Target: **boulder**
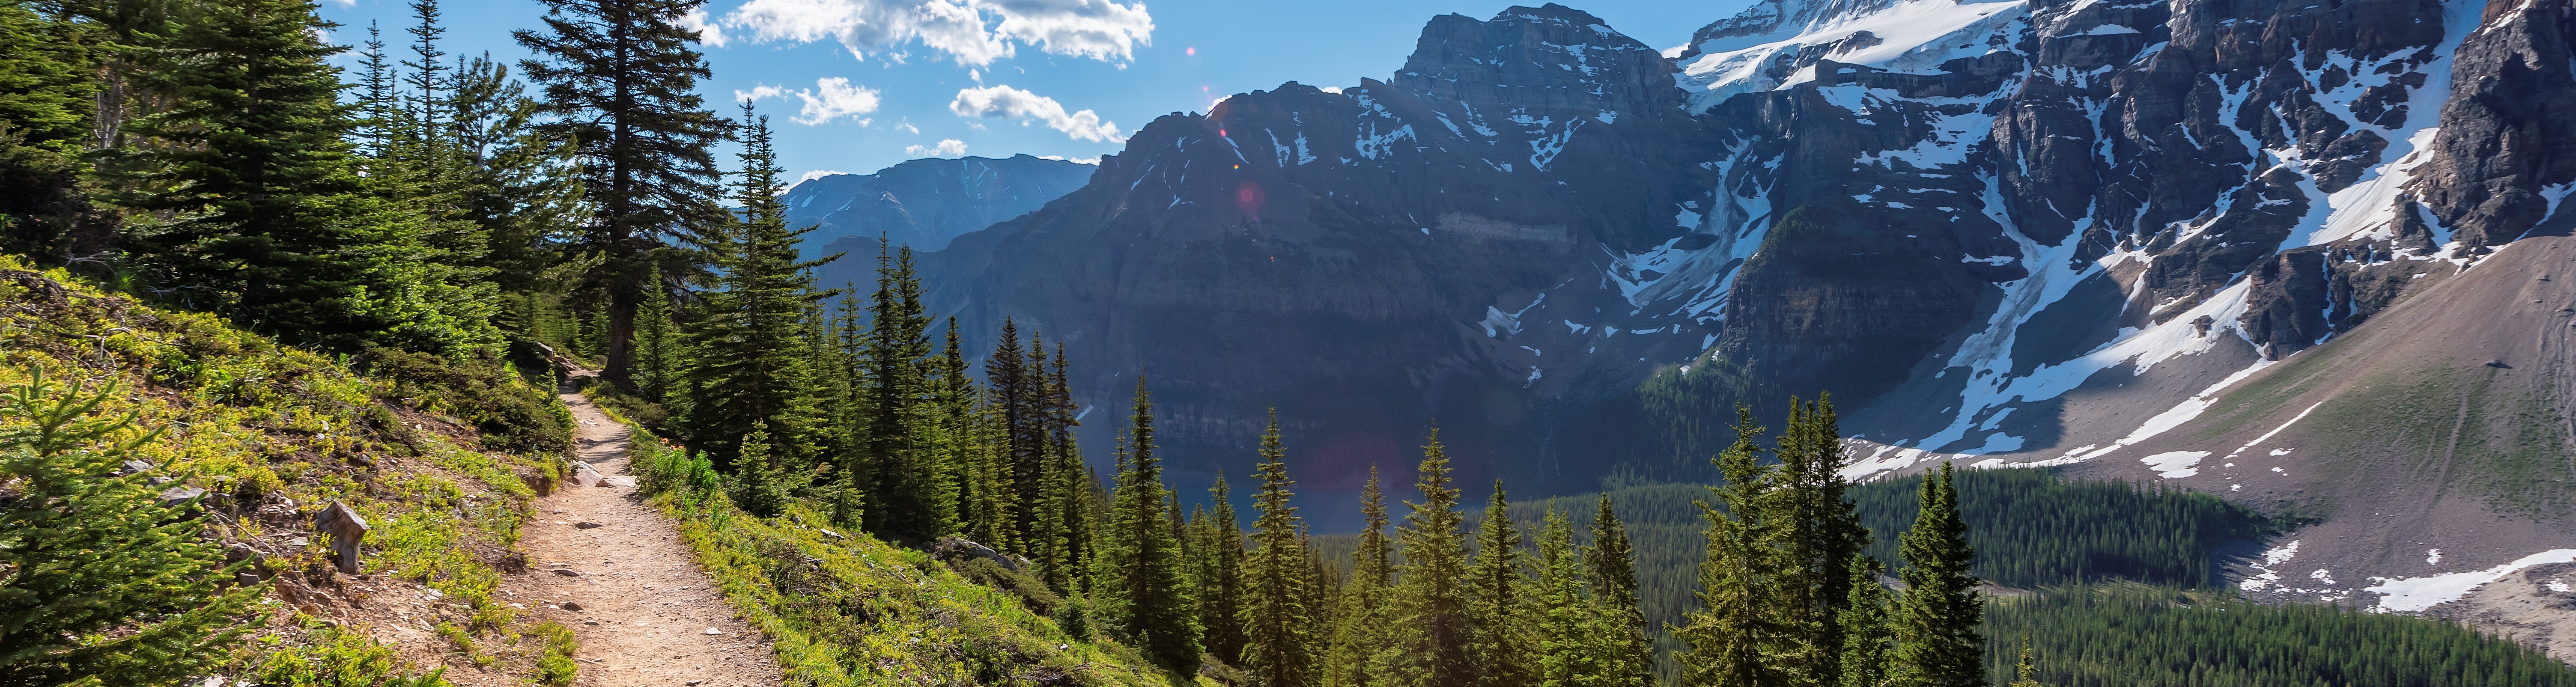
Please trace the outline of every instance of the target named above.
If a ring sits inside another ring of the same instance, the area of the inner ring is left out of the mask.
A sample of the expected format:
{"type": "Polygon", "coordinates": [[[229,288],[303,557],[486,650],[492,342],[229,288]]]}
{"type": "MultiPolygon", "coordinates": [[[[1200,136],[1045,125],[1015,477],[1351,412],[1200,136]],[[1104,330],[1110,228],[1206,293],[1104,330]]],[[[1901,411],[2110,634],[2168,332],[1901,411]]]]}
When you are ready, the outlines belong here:
{"type": "Polygon", "coordinates": [[[347,574],[359,573],[360,548],[370,527],[358,513],[344,503],[335,500],[315,517],[315,529],[329,536],[334,550],[334,563],[340,571],[347,574]]]}

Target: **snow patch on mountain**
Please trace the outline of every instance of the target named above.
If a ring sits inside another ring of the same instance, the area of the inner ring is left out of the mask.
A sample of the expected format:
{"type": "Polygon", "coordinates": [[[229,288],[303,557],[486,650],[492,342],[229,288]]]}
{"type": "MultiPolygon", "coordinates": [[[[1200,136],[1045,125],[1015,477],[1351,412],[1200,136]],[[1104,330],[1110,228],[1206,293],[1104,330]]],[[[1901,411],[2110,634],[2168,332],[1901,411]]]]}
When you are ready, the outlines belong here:
{"type": "MultiPolygon", "coordinates": [[[[1878,11],[1817,18],[1815,25],[1783,25],[1771,32],[1711,39],[1694,46],[1700,54],[1685,61],[1677,80],[1692,96],[1692,111],[1701,112],[1735,94],[1769,90],[1795,84],[1775,74],[1780,63],[1821,58],[1903,72],[1929,70],[1949,60],[2005,48],[1990,46],[1987,39],[2009,23],[2028,17],[2026,0],[1991,2],[1960,2],[1956,0],[1916,0],[1895,4],[1878,11]],[[1810,47],[1823,48],[1820,55],[1809,56],[1810,47]]],[[[1778,12],[1778,6],[1764,3],[1746,11],[1747,15],[1778,12]]]]}
{"type": "Polygon", "coordinates": [[[2483,585],[2500,580],[2514,572],[2540,565],[2576,562],[2576,549],[2556,549],[2529,555],[2511,562],[2480,570],[2407,578],[2369,578],[2379,584],[2361,590],[2383,595],[2373,607],[2373,611],[2410,613],[2423,611],[2437,605],[2462,598],[2483,585]]]}

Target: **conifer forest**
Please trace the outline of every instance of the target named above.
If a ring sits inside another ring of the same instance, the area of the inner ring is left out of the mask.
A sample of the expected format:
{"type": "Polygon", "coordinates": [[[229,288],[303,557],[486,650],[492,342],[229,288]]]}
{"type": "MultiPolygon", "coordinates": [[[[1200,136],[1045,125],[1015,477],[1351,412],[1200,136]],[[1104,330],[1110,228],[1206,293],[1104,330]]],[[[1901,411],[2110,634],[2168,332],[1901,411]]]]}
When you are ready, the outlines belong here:
{"type": "MultiPolygon", "coordinates": [[[[1074,165],[1091,178],[922,247],[903,238],[948,216],[896,174],[964,155],[916,151],[850,193],[796,161],[827,94],[719,94],[716,49],[794,33],[756,22],[811,6],[847,9],[842,42],[871,68],[968,61],[924,17],[951,11],[1023,60],[1110,61],[1096,30],[1041,27],[1148,11],[1141,1],[550,0],[505,4],[402,0],[400,21],[344,26],[318,0],[0,0],[0,686],[1127,685],[1233,687],[2576,687],[2576,550],[2410,540],[2377,556],[2425,569],[2366,577],[2319,561],[2356,513],[2396,522],[2399,504],[2215,479],[2238,464],[2362,484],[2392,473],[2302,460],[2345,444],[2272,448],[2288,423],[2399,427],[2367,441],[2422,448],[2427,435],[2312,395],[2340,338],[2297,353],[2230,320],[2173,315],[2172,341],[2260,344],[2219,374],[2080,373],[2187,390],[2128,419],[2182,418],[2078,448],[1956,434],[2014,427],[2003,412],[1905,425],[2011,364],[1956,377],[1804,359],[1898,345],[1874,333],[1744,342],[1759,326],[1808,333],[2009,299],[1907,266],[1860,270],[1920,280],[1844,282],[1793,241],[1885,251],[1844,224],[1880,221],[1843,196],[1766,235],[1530,248],[1602,224],[1755,222],[1714,199],[1771,184],[1711,161],[1685,205],[1636,180],[1678,142],[1750,155],[1773,138],[1679,131],[1751,112],[1692,61],[1880,11],[1767,0],[1662,55],[1562,5],[1437,18],[1396,80],[1323,90],[1297,83],[1205,103],[1129,133],[978,72],[948,110],[1027,95],[1004,120],[1121,147],[1074,165]],[[1621,70],[1558,138],[1475,162],[1401,162],[1486,127],[1480,97],[1547,128],[1512,92],[1621,70]],[[1645,310],[1684,252],[1734,253],[1713,298],[1736,298],[1693,325],[1586,325],[1576,306],[1645,310]],[[1593,252],[1616,265],[1488,289],[1475,279],[1593,252]],[[808,209],[897,200],[900,230],[808,209]],[[1421,325],[1406,307],[1480,289],[1499,293],[1421,325]],[[1573,178],[1563,198],[1456,171],[1573,178]],[[1440,361],[1381,375],[1378,335],[1440,361]],[[2187,435],[2216,449],[2089,456],[2187,435]],[[1522,49],[1577,56],[1579,66],[1505,64],[1522,49]],[[1249,177],[1338,159],[1345,176],[1249,177]],[[1341,422],[1386,422],[1393,438],[1354,443],[1341,422]],[[1655,335],[1684,345],[1565,359],[1655,335]],[[510,55],[458,47],[505,24],[510,55]],[[1226,297],[1254,304],[1222,316],[1182,315],[1226,297]],[[1650,134],[1599,154],[1566,141],[1650,134]],[[1309,132],[1348,125],[1359,142],[1309,143],[1309,132]],[[1329,339],[1351,347],[1289,359],[1281,351],[1329,339]],[[1229,176],[1199,204],[1188,174],[1229,176]],[[1250,138],[1261,117],[1313,127],[1250,138]],[[1897,442],[1897,425],[1967,443],[1897,442]],[[1450,190],[1492,199],[1434,212],[1450,190]],[[1337,387],[1276,370],[1367,379],[1337,387]],[[1744,29],[1793,15],[1809,29],[1744,29]],[[1671,103],[1620,100],[1634,83],[1671,103]],[[1206,291],[1154,291],[1168,277],[1206,291]]],[[[2550,390],[2516,391],[2501,353],[2475,383],[2397,371],[2369,383],[2435,395],[2447,443],[2406,454],[2408,479],[2434,479],[2475,528],[2553,543],[2566,483],[2550,390]],[[2430,462],[2492,445],[2502,458],[2465,468],[2430,462]],[[2500,412],[2474,394],[2540,399],[2500,412]]],[[[2390,259],[2341,248],[2226,283],[2271,285],[2322,269],[2340,301],[2254,295],[2242,312],[2416,312],[2352,300],[2409,284],[2329,265],[2390,259]]],[[[2021,30],[2084,7],[1910,0],[1947,31],[2021,30]]],[[[1782,93],[1889,75],[1860,42],[1833,48],[1847,72],[1780,66],[1782,93]]],[[[2168,265],[2170,239],[2109,239],[2048,263],[2168,265]]],[[[2096,356],[2163,322],[2142,314],[2084,333],[2096,356]]],[[[1857,89],[1857,98],[1968,98],[1927,81],[1857,89]]],[[[1940,115],[1872,109],[1937,128],[2011,109],[1997,101],[1940,115]]],[[[939,190],[941,202],[1000,204],[1003,191],[939,190]]],[[[1157,3],[1168,44],[1196,19],[1157,3]]],[[[2419,67],[2402,54],[2336,78],[2419,67]]],[[[2437,59],[2475,66],[2456,35],[2437,59]]],[[[1844,145],[1818,124],[1800,145],[1844,145]]],[[[2527,48],[2565,63],[2567,42],[2527,48]]]]}

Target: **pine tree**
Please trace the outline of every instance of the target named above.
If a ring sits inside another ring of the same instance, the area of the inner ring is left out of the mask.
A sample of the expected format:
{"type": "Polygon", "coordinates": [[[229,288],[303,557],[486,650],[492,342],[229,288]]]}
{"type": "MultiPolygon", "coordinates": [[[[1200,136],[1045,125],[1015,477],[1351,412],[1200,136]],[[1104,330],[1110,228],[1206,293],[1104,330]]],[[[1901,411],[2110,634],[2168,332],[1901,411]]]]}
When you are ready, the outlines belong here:
{"type": "Polygon", "coordinates": [[[1724,484],[1711,489],[1724,508],[1699,503],[1708,522],[1706,557],[1699,570],[1699,598],[1702,608],[1687,615],[1686,625],[1672,630],[1691,650],[1681,657],[1684,684],[1693,687],[1772,687],[1789,683],[1795,676],[1787,667],[1791,661],[1777,653],[1781,638],[1791,631],[1781,623],[1779,559],[1765,551],[1763,498],[1768,488],[1768,477],[1758,461],[1756,439],[1765,429],[1753,424],[1750,408],[1738,407],[1737,442],[1715,458],[1724,484]]]}
{"type": "Polygon", "coordinates": [[[1625,622],[1625,614],[1585,592],[1586,566],[1574,545],[1572,527],[1563,514],[1550,507],[1545,515],[1536,546],[1537,580],[1533,583],[1531,617],[1537,639],[1533,649],[1536,683],[1542,687],[1592,687],[1606,685],[1633,686],[1620,680],[1625,657],[1618,653],[1626,648],[1616,629],[1625,622]]]}
{"type": "Polygon", "coordinates": [[[685,429],[689,445],[707,452],[721,469],[732,471],[739,450],[737,442],[755,425],[766,426],[773,459],[797,472],[821,460],[818,432],[821,419],[804,344],[809,306],[834,294],[815,291],[809,269],[825,262],[800,260],[798,244],[811,227],[789,229],[776,193],[780,177],[765,117],[753,117],[747,105],[744,114],[751,124],[742,158],[744,167],[738,197],[743,206],[742,218],[709,247],[714,262],[721,267],[720,289],[703,293],[701,313],[690,334],[694,363],[689,372],[693,394],[685,429]]]}
{"type": "Polygon", "coordinates": [[[1417,487],[1424,501],[1412,504],[1398,537],[1404,558],[1394,596],[1397,616],[1393,624],[1394,637],[1372,662],[1391,684],[1407,687],[1433,687],[1471,683],[1478,679],[1478,663],[1471,647],[1474,638],[1473,599],[1457,488],[1450,486],[1450,467],[1435,427],[1424,449],[1424,458],[1418,470],[1417,487]]]}
{"type": "Polygon", "coordinates": [[[0,615],[7,623],[0,647],[0,684],[174,684],[222,666],[251,625],[242,622],[265,593],[265,585],[225,585],[232,577],[218,542],[199,536],[206,523],[196,504],[165,505],[148,472],[114,476],[135,450],[158,436],[135,428],[136,415],[102,416],[99,407],[122,394],[113,384],[90,394],[49,380],[40,366],[29,381],[0,390],[0,482],[9,483],[13,497],[0,502],[0,569],[11,571],[6,586],[0,586],[0,615]]]}
{"type": "Polygon", "coordinates": [[[318,43],[314,33],[332,27],[314,16],[305,0],[242,0],[202,4],[161,49],[148,52],[147,67],[135,72],[146,88],[169,95],[161,108],[127,126],[135,141],[105,153],[105,163],[125,205],[170,219],[138,225],[127,234],[134,253],[155,277],[152,285],[182,304],[221,312],[238,322],[297,344],[349,347],[392,323],[369,297],[368,277],[377,273],[361,248],[381,238],[343,139],[350,123],[338,98],[338,72],[327,60],[342,49],[318,43]]]}
{"type": "Polygon", "coordinates": [[[1255,496],[1256,517],[1252,548],[1244,566],[1245,589],[1239,624],[1244,628],[1245,645],[1239,655],[1243,667],[1261,687],[1306,687],[1315,683],[1315,632],[1319,625],[1310,605],[1313,584],[1308,553],[1300,533],[1302,523],[1291,500],[1293,483],[1285,469],[1283,444],[1274,408],[1260,443],[1261,462],[1254,469],[1261,486],[1255,496]]]}
{"type": "Polygon", "coordinates": [[[1607,621],[1601,631],[1612,644],[1608,650],[1611,668],[1602,684],[1611,687],[1645,687],[1652,682],[1653,658],[1637,588],[1634,550],[1623,524],[1617,516],[1609,495],[1605,492],[1600,499],[1592,530],[1592,544],[1581,553],[1585,576],[1607,621]]]}
{"type": "Polygon", "coordinates": [[[1885,687],[1892,658],[1892,633],[1888,619],[1890,594],[1878,579],[1881,564],[1868,556],[1854,556],[1849,564],[1850,590],[1845,608],[1837,619],[1844,633],[1840,664],[1840,686],[1845,687],[1885,687]]]}
{"type": "Polygon", "coordinates": [[[774,517],[782,512],[789,500],[781,469],[773,454],[765,424],[755,421],[749,432],[734,443],[739,452],[735,457],[736,479],[728,484],[731,500],[744,511],[759,517],[774,517]]]}
{"type": "Polygon", "coordinates": [[[1829,397],[1806,403],[1793,397],[1786,428],[1777,441],[1775,479],[1762,500],[1771,532],[1766,534],[1770,551],[1779,556],[1782,623],[1790,630],[1773,652],[1790,658],[1788,667],[1798,684],[1826,687],[1837,684],[1843,631],[1836,616],[1845,608],[1850,589],[1849,562],[1869,541],[1869,532],[1861,526],[1853,504],[1845,497],[1849,484],[1839,475],[1842,462],[1841,439],[1829,397]]]}
{"type": "Polygon", "coordinates": [[[2027,631],[2022,643],[2021,650],[2015,673],[2017,679],[2007,687],[2044,687],[2036,679],[2037,671],[2034,660],[2030,637],[2027,631]]]}
{"type": "Polygon", "coordinates": [[[0,3],[0,251],[33,257],[48,263],[68,263],[75,251],[70,234],[88,202],[80,192],[80,179],[87,166],[82,158],[98,86],[90,74],[96,67],[83,24],[59,12],[40,14],[25,3],[0,3]]]}
{"type": "Polygon", "coordinates": [[[1467,577],[1472,596],[1471,614],[1474,623],[1473,652],[1488,685],[1514,687],[1537,682],[1530,660],[1535,649],[1525,612],[1527,583],[1522,568],[1521,536],[1509,519],[1506,491],[1498,478],[1479,528],[1477,550],[1467,577]]]}
{"type": "Polygon", "coordinates": [[[1372,466],[1362,493],[1361,510],[1364,522],[1354,554],[1352,573],[1343,586],[1332,621],[1331,645],[1324,664],[1325,684],[1337,687],[1360,687],[1387,684],[1370,665],[1371,658],[1387,644],[1394,616],[1391,606],[1392,576],[1390,543],[1385,533],[1389,523],[1376,466],[1372,466]]]}
{"type": "MultiPolygon", "coordinates": [[[[953,521],[955,492],[942,490],[943,477],[979,464],[949,465],[937,442],[919,441],[937,437],[922,433],[931,426],[924,413],[936,414],[930,370],[929,318],[924,315],[910,248],[889,252],[890,243],[880,237],[878,287],[871,297],[869,329],[858,354],[864,368],[850,432],[857,438],[850,445],[858,454],[842,456],[843,464],[855,465],[870,485],[869,532],[901,542],[926,543],[953,530],[953,521]]],[[[978,485],[993,490],[1007,489],[1007,485],[978,485]]],[[[969,411],[952,408],[951,415],[969,411]]]]}
{"type": "Polygon", "coordinates": [[[1240,615],[1245,596],[1243,570],[1245,554],[1242,531],[1230,498],[1230,486],[1220,470],[1211,488],[1210,520],[1203,533],[1201,545],[1206,549],[1206,577],[1199,586],[1199,618],[1203,627],[1202,644],[1206,651],[1229,663],[1240,662],[1246,638],[1240,615]]]}
{"type": "Polygon", "coordinates": [[[578,147],[580,178],[594,212],[576,242],[584,255],[596,259],[585,280],[606,295],[606,380],[628,386],[632,372],[632,337],[647,259],[666,238],[693,245],[727,222],[725,212],[715,203],[720,176],[710,150],[730,129],[693,91],[710,70],[692,46],[699,33],[681,24],[704,0],[547,0],[546,32],[514,31],[516,41],[541,59],[522,61],[523,72],[543,86],[546,135],[578,147]]]}
{"type": "Polygon", "coordinates": [[[1155,453],[1153,412],[1145,376],[1139,375],[1124,467],[1118,481],[1112,525],[1115,531],[1105,537],[1110,548],[1101,551],[1110,569],[1095,600],[1106,623],[1160,667],[1186,675],[1195,673],[1201,661],[1200,630],[1192,617],[1181,545],[1170,520],[1170,491],[1162,484],[1159,460],[1155,453]]]}
{"type": "Polygon", "coordinates": [[[1924,480],[1920,495],[1920,512],[1913,526],[1901,538],[1900,553],[1908,565],[1899,575],[1907,586],[1896,602],[1893,623],[1895,646],[1890,683],[1902,687],[1971,687],[1985,685],[1983,638],[1978,631],[1983,619],[1983,600],[1977,589],[1979,582],[1969,571],[1975,553],[1966,540],[1966,527],[1959,514],[1954,467],[1945,461],[1937,475],[1924,480]]]}

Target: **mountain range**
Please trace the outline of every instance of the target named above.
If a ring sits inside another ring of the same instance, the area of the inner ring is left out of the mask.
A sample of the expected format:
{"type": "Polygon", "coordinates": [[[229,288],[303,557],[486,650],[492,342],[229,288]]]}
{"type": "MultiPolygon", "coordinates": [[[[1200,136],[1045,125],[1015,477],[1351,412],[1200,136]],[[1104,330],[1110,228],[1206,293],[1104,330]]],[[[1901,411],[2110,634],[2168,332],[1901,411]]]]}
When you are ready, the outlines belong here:
{"type": "MultiPolygon", "coordinates": [[[[1430,20],[1408,61],[1388,78],[1335,87],[1290,83],[1153,120],[1079,186],[922,256],[934,312],[958,314],[971,340],[988,340],[1006,318],[1066,345],[1086,407],[1122,408],[1139,372],[1150,376],[1174,468],[1201,478],[1245,474],[1265,409],[1276,407],[1308,494],[1347,499],[1373,465],[1401,471],[1434,425],[1469,479],[1504,478],[1521,494],[1585,491],[1604,483],[1704,479],[1740,403],[1771,413],[1791,394],[1832,393],[1865,480],[1950,460],[1981,467],[2035,466],[2204,489],[2302,525],[2234,565],[2248,595],[2416,611],[2440,605],[2576,647],[2576,613],[2516,615],[2516,604],[2562,597],[2576,567],[2576,273],[2576,212],[2559,212],[2576,179],[2576,7],[2566,0],[2431,1],[1767,0],[1661,51],[1558,4],[1430,20]]],[[[854,261],[826,269],[827,283],[868,278],[854,261]]],[[[1111,413],[1093,413],[1084,431],[1107,443],[1111,413]]]]}
{"type": "Polygon", "coordinates": [[[828,174],[800,181],[781,197],[791,224],[816,227],[805,239],[808,257],[838,253],[874,255],[877,237],[925,251],[942,249],[955,237],[1031,211],[1082,186],[1096,168],[1092,165],[1020,154],[1002,160],[979,157],[914,159],[866,175],[828,174]]]}

